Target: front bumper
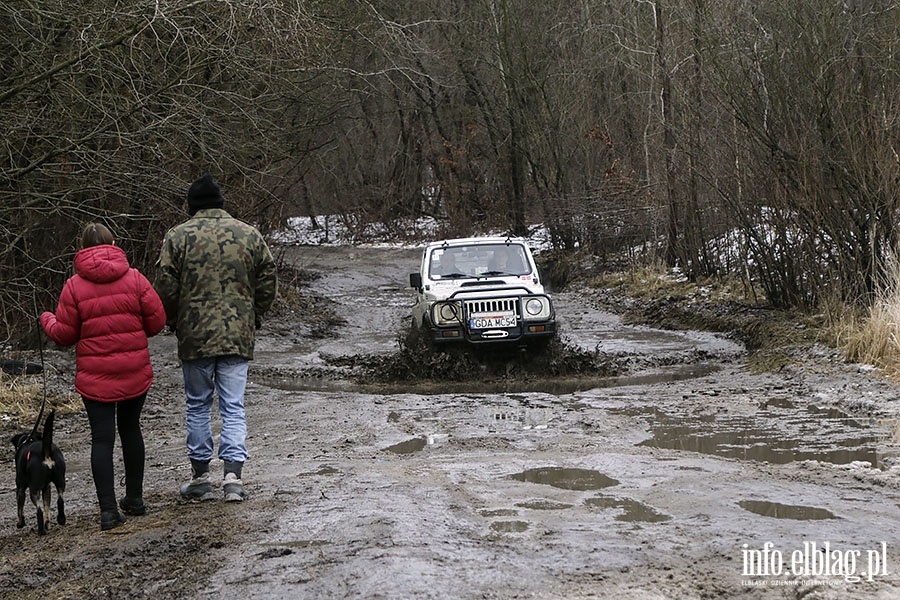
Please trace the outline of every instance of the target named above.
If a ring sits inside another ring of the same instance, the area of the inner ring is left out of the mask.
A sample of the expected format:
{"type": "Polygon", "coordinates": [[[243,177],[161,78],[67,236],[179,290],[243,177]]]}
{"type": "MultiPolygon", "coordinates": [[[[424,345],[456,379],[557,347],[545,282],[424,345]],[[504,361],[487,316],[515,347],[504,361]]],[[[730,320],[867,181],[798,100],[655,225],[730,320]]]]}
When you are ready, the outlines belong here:
{"type": "Polygon", "coordinates": [[[518,324],[514,327],[480,330],[472,330],[462,325],[435,327],[430,328],[432,342],[436,344],[467,343],[478,344],[486,344],[525,343],[534,340],[550,339],[556,335],[556,321],[552,319],[544,321],[530,321],[518,324]]]}

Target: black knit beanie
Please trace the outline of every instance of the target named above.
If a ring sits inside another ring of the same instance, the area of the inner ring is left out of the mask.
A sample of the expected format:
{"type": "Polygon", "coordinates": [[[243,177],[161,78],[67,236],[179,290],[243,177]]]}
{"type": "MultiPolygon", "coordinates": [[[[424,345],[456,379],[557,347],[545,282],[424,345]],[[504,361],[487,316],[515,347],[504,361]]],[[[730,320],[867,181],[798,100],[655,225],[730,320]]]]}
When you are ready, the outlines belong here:
{"type": "Polygon", "coordinates": [[[188,211],[190,215],[194,215],[198,210],[208,208],[222,208],[224,205],[224,200],[221,195],[219,186],[209,174],[205,174],[190,185],[187,194],[188,211]]]}

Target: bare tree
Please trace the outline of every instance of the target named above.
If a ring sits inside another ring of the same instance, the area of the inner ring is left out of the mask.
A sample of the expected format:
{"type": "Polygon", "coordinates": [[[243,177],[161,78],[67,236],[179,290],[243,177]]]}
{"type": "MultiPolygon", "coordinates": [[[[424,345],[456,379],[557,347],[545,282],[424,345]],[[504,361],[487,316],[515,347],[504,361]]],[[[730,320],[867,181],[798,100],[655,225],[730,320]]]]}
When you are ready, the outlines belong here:
{"type": "Polygon", "coordinates": [[[36,307],[48,307],[69,271],[77,231],[89,219],[109,223],[138,266],[150,269],[164,229],[181,219],[185,186],[204,170],[220,177],[236,214],[266,225],[288,214],[335,215],[360,233],[373,221],[400,232],[402,220],[428,213],[440,219],[447,235],[488,229],[523,233],[530,223],[545,223],[557,247],[607,253],[645,249],[694,277],[737,271],[776,304],[813,306],[834,289],[846,299],[869,299],[889,251],[896,247],[898,112],[898,7],[873,0],[840,3],[677,0],[542,3],[525,0],[475,0],[470,2],[337,0],[326,5],[292,0],[164,0],[134,8],[109,0],[69,7],[52,0],[0,4],[0,126],[3,130],[0,164],[0,257],[2,338],[29,327],[36,307]]]}
{"type": "Polygon", "coordinates": [[[35,307],[49,308],[70,265],[76,235],[85,222],[98,219],[110,225],[136,265],[150,270],[163,230],[178,221],[187,183],[203,171],[211,171],[221,179],[237,214],[259,220],[278,207],[270,201],[273,181],[291,152],[281,121],[293,89],[308,79],[303,50],[316,45],[316,22],[305,13],[302,2],[199,1],[162,1],[140,7],[126,7],[112,1],[68,7],[54,2],[0,3],[0,44],[5,55],[0,93],[0,124],[3,128],[3,153],[0,157],[0,274],[8,284],[0,294],[5,336],[32,323],[35,307]]]}
{"type": "Polygon", "coordinates": [[[781,305],[816,306],[826,293],[854,302],[870,300],[876,281],[883,273],[885,257],[896,248],[897,188],[897,100],[891,91],[898,86],[897,50],[891,40],[898,32],[897,7],[877,3],[823,4],[809,1],[784,6],[773,3],[733,3],[734,14],[716,52],[708,54],[715,88],[743,128],[736,133],[746,141],[748,167],[742,170],[742,187],[752,189],[752,196],[727,193],[733,208],[741,213],[754,264],[770,300],[781,305]]]}

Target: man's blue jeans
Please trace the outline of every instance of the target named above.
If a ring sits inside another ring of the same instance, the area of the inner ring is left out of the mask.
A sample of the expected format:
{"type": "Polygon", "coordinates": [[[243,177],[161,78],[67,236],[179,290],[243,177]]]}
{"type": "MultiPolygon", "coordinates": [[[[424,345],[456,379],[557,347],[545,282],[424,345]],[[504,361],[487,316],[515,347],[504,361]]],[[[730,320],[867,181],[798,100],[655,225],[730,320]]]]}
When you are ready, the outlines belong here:
{"type": "Polygon", "coordinates": [[[248,456],[245,444],[247,432],[244,402],[244,396],[248,371],[248,360],[237,356],[224,356],[183,362],[182,367],[187,405],[186,418],[188,455],[191,460],[208,461],[213,457],[213,439],[211,427],[211,412],[215,391],[219,398],[219,410],[222,422],[218,456],[223,460],[243,463],[248,456]]]}

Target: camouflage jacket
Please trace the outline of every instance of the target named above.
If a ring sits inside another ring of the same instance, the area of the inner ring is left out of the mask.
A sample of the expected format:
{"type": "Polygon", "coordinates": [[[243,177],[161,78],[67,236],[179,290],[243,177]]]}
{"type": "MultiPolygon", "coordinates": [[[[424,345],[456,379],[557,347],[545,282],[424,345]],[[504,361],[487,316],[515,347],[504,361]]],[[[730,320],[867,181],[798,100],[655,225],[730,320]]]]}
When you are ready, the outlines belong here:
{"type": "Polygon", "coordinates": [[[223,208],[201,209],[191,219],[169,230],[164,237],[155,287],[165,307],[168,325],[177,333],[179,359],[186,360],[231,355],[252,359],[256,332],[266,311],[271,307],[277,292],[276,268],[272,255],[261,234],[253,227],[232,217],[223,208]]]}

